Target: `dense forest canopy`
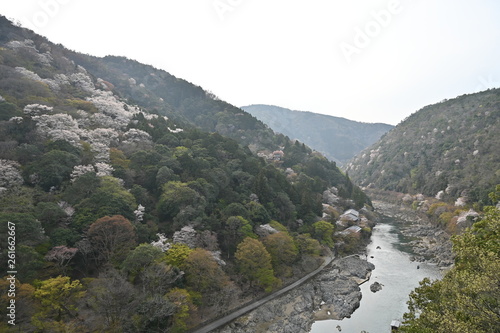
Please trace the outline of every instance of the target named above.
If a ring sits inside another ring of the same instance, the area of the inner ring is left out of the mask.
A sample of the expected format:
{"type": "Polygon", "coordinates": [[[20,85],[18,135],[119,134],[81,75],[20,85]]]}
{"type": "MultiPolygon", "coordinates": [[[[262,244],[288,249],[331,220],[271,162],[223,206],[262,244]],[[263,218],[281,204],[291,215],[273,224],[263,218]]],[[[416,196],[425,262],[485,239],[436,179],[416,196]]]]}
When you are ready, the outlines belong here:
{"type": "MultiPolygon", "coordinates": [[[[98,58],[70,51],[0,17],[0,243],[3,259],[8,257],[9,225],[15,230],[15,279],[2,281],[2,316],[6,315],[9,288],[16,288],[16,330],[27,332],[116,332],[162,332],[166,330],[181,332],[258,294],[276,289],[287,279],[293,279],[320,262],[322,246],[333,247],[337,241],[351,246],[359,240],[335,238],[336,220],[346,209],[355,208],[369,214],[369,199],[335,164],[302,143],[277,135],[249,114],[220,100],[200,88],[160,70],[120,57],[98,58]]],[[[7,273],[7,260],[1,260],[0,269],[7,273]]],[[[363,236],[369,236],[370,228],[364,228],[363,236]]],[[[2,321],[2,330],[10,328],[2,321]]]]}
{"type": "Polygon", "coordinates": [[[376,143],[356,157],[347,168],[349,174],[356,183],[381,189],[415,194],[419,193],[444,200],[453,201],[461,196],[467,203],[493,204],[488,196],[500,182],[500,155],[497,150],[500,145],[500,89],[491,89],[483,92],[462,96],[425,107],[410,116],[385,135],[376,143]]]}

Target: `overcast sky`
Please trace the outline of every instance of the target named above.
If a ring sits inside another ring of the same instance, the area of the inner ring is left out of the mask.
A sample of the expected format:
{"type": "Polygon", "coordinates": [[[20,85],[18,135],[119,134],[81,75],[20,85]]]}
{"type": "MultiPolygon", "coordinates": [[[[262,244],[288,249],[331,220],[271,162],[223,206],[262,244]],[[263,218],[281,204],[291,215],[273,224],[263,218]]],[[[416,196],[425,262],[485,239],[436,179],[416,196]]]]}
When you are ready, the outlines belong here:
{"type": "Polygon", "coordinates": [[[237,106],[253,104],[270,104],[297,110],[309,111],[337,116],[359,121],[396,124],[423,106],[461,95],[500,86],[500,0],[356,0],[145,0],[139,1],[119,0],[0,0],[0,13],[46,37],[71,49],[96,56],[121,55],[159,68],[211,91],[220,98],[237,106]]]}

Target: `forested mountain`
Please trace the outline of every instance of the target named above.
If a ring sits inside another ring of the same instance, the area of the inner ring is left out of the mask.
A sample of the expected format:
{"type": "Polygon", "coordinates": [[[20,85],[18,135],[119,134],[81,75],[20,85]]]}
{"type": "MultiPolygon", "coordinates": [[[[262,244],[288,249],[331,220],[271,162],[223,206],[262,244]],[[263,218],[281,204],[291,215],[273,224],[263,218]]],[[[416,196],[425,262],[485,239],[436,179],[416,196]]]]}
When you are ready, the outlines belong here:
{"type": "Polygon", "coordinates": [[[294,111],[284,108],[268,105],[249,105],[241,108],[256,117],[275,131],[283,134],[293,139],[297,139],[323,154],[331,160],[343,165],[352,159],[355,155],[374,143],[384,134],[392,128],[392,125],[377,123],[365,123],[353,121],[343,118],[302,111],[294,111]]]}
{"type": "Polygon", "coordinates": [[[422,193],[428,196],[436,196],[444,200],[454,200],[460,197],[462,202],[490,204],[496,204],[489,200],[488,193],[493,192],[496,185],[500,183],[500,106],[500,88],[473,94],[465,95],[433,105],[427,106],[410,116],[385,135],[376,143],[361,153],[347,167],[348,175],[360,185],[407,193],[422,193]]]}
{"type": "MultiPolygon", "coordinates": [[[[348,248],[356,245],[360,236],[334,236],[334,232],[347,226],[335,223],[348,208],[359,209],[363,217],[370,214],[364,205],[370,201],[334,164],[302,143],[275,134],[262,123],[244,111],[217,99],[200,88],[160,70],[120,57],[99,58],[72,52],[28,30],[16,26],[0,15],[0,232],[1,270],[17,272],[2,280],[1,314],[5,319],[12,300],[9,291],[15,289],[15,327],[1,321],[1,331],[46,332],[180,332],[311,270],[318,264],[322,246],[334,247],[334,240],[348,248]]],[[[365,223],[361,236],[369,236],[370,228],[365,223]]]]}

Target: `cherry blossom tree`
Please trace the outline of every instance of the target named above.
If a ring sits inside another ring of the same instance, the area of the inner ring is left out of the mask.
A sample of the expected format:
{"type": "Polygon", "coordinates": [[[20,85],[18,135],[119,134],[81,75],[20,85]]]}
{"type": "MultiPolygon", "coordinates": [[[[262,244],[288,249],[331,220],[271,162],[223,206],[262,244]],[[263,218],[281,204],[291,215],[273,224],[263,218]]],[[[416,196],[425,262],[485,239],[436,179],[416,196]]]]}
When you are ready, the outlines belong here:
{"type": "Polygon", "coordinates": [[[112,176],[112,172],[114,171],[114,168],[110,165],[106,163],[101,162],[97,162],[95,166],[97,170],[97,176],[99,177],[112,176]]]}
{"type": "Polygon", "coordinates": [[[17,162],[9,160],[0,159],[0,188],[8,189],[13,187],[22,185],[23,179],[19,171],[20,166],[17,162]]]}
{"type": "Polygon", "coordinates": [[[172,245],[168,240],[164,234],[158,233],[157,234],[158,240],[150,243],[152,245],[159,248],[164,252],[168,251],[171,247],[172,245]]]}
{"type": "Polygon", "coordinates": [[[23,110],[24,114],[31,117],[38,116],[43,113],[48,113],[53,111],[53,107],[45,106],[47,105],[37,104],[29,104],[25,106],[23,110]]]}
{"type": "Polygon", "coordinates": [[[63,272],[66,276],[66,269],[71,260],[76,254],[79,250],[76,248],[69,248],[63,245],[59,246],[55,246],[49,251],[45,257],[46,261],[54,261],[63,272]]]}
{"type": "Polygon", "coordinates": [[[76,167],[75,165],[71,174],[71,182],[73,182],[78,178],[82,176],[87,173],[94,172],[96,171],[92,165],[76,165],[76,167]]]}
{"type": "Polygon", "coordinates": [[[134,211],[134,215],[136,216],[136,222],[138,223],[142,222],[144,217],[145,211],[145,207],[140,204],[139,204],[138,208],[134,211]]]}

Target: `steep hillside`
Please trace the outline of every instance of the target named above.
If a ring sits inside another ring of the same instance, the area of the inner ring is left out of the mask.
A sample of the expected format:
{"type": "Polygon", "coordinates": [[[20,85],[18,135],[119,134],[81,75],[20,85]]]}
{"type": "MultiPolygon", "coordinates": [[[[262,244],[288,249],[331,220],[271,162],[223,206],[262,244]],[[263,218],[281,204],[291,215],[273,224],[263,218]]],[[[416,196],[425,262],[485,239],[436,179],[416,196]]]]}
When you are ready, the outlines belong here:
{"type": "Polygon", "coordinates": [[[444,199],[454,200],[460,197],[471,202],[489,203],[487,194],[493,191],[495,185],[500,183],[500,88],[463,96],[425,107],[409,117],[384,136],[379,141],[356,157],[349,165],[347,169],[351,178],[363,186],[372,186],[383,189],[409,193],[422,193],[429,196],[438,196],[444,199]]]}
{"type": "Polygon", "coordinates": [[[205,131],[218,133],[236,140],[244,146],[248,146],[254,152],[265,150],[273,150],[289,141],[282,135],[278,135],[248,113],[219,99],[214,95],[198,86],[176,77],[166,72],[124,57],[110,56],[99,58],[72,52],[65,52],[66,56],[77,64],[84,67],[95,76],[112,83],[114,91],[130,103],[140,105],[147,108],[152,112],[170,117],[180,123],[195,126],[205,131]]]}
{"type": "Polygon", "coordinates": [[[0,298],[0,313],[5,319],[10,301],[7,290],[16,287],[16,326],[0,321],[0,331],[47,332],[148,332],[183,331],[300,276],[318,265],[323,247],[334,247],[334,233],[347,227],[335,223],[348,208],[360,209],[362,228],[357,236],[338,236],[339,250],[352,249],[370,234],[365,205],[370,200],[333,163],[303,144],[274,133],[246,112],[216,99],[198,87],[167,73],[125,58],[112,57],[98,58],[69,51],[28,30],[17,27],[0,15],[0,237],[1,271],[18,271],[12,279],[0,282],[4,297],[0,298]]]}
{"type": "Polygon", "coordinates": [[[294,111],[284,108],[268,105],[249,105],[241,108],[266,124],[275,131],[281,133],[293,139],[297,139],[323,154],[330,159],[342,165],[346,164],[350,160],[358,153],[375,142],[385,133],[394,126],[380,123],[374,124],[357,122],[342,118],[302,111],[294,111]]]}

